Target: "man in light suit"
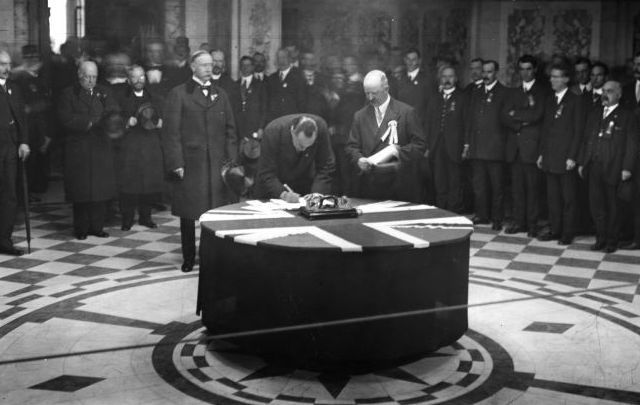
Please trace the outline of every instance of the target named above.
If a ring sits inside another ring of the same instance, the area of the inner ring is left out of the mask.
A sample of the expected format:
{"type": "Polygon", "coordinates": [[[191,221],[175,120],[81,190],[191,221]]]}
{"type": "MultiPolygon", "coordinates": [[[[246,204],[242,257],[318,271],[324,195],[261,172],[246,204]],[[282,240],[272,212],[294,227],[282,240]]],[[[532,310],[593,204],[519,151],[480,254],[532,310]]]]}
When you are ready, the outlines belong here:
{"type": "Polygon", "coordinates": [[[366,75],[363,83],[368,105],[356,112],[345,151],[352,163],[359,171],[360,190],[358,195],[363,198],[380,199],[392,199],[412,201],[418,201],[420,197],[420,187],[416,164],[423,155],[426,147],[423,129],[414,109],[408,105],[389,97],[389,85],[385,73],[375,69],[366,75]],[[376,164],[372,156],[385,149],[392,157],[392,162],[384,164],[376,164]]]}
{"type": "Polygon", "coordinates": [[[196,251],[195,240],[195,221],[207,210],[223,205],[229,202],[223,181],[220,175],[223,162],[236,158],[237,150],[236,129],[231,104],[225,92],[211,84],[213,64],[212,56],[205,51],[200,50],[193,53],[191,57],[192,79],[174,88],[169,92],[165,106],[162,139],[165,167],[174,180],[173,185],[172,214],[180,218],[181,236],[183,259],[182,272],[188,272],[193,269],[196,251]]]}

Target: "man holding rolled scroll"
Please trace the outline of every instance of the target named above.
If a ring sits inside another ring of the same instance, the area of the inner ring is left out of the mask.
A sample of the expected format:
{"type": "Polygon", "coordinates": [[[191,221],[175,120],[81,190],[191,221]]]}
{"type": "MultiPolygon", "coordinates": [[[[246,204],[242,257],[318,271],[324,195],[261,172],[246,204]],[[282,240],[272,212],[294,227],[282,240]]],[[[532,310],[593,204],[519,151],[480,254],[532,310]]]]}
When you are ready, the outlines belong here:
{"type": "Polygon", "coordinates": [[[414,109],[410,106],[390,97],[387,77],[382,71],[374,70],[365,75],[363,86],[369,104],[355,113],[348,142],[345,149],[347,155],[358,171],[359,191],[357,197],[384,200],[388,199],[418,202],[421,190],[417,173],[417,162],[423,156],[426,146],[422,127],[414,109]]]}

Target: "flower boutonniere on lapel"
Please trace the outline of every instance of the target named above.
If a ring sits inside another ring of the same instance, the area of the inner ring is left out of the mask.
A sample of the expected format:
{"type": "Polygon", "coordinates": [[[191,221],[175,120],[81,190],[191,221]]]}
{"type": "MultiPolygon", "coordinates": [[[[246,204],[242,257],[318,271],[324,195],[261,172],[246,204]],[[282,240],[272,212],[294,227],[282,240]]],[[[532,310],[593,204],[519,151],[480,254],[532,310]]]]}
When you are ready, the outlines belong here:
{"type": "Polygon", "coordinates": [[[418,85],[418,81],[416,78],[413,82],[414,85],[418,85]]]}
{"type": "Polygon", "coordinates": [[[609,122],[606,127],[604,131],[599,132],[599,137],[601,137],[605,139],[609,139],[612,137],[615,125],[615,119],[618,117],[614,116],[609,122]]]}
{"type": "Polygon", "coordinates": [[[456,102],[455,100],[451,102],[450,109],[449,107],[450,112],[455,112],[456,110],[456,102]]]}
{"type": "Polygon", "coordinates": [[[562,116],[562,115],[564,108],[564,104],[562,103],[557,106],[557,107],[554,118],[556,119],[562,116]]]}
{"type": "Polygon", "coordinates": [[[219,94],[216,92],[211,92],[211,95],[210,93],[209,97],[212,103],[215,103],[218,98],[219,94]]]}
{"type": "Polygon", "coordinates": [[[383,142],[387,141],[388,138],[388,143],[389,145],[393,145],[398,144],[397,126],[398,124],[396,120],[392,120],[388,122],[388,127],[384,134],[382,135],[381,140],[383,142]]]}
{"type": "Polygon", "coordinates": [[[7,87],[7,92],[10,97],[12,94],[12,89],[9,87],[7,87]]]}

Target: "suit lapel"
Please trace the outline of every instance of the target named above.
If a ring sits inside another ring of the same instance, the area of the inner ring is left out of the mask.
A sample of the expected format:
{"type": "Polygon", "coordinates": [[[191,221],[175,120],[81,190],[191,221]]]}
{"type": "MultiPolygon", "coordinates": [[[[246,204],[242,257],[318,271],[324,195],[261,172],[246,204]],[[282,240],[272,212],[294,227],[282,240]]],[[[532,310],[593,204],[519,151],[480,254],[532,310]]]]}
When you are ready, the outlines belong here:
{"type": "MultiPolygon", "coordinates": [[[[397,120],[398,113],[395,109],[394,100],[390,98],[389,104],[386,111],[380,126],[376,128],[375,136],[379,142],[382,142],[380,138],[382,137],[388,128],[389,122],[393,120],[397,120]]],[[[375,120],[375,111],[373,115],[374,122],[377,126],[377,122],[375,120]]]]}

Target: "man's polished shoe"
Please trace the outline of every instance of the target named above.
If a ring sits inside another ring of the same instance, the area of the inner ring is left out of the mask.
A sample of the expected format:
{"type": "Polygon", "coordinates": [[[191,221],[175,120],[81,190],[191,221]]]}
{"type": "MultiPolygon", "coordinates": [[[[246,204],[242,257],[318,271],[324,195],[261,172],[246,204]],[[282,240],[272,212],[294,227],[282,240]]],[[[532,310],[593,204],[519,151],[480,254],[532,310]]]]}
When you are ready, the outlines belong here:
{"type": "Polygon", "coordinates": [[[617,246],[613,245],[608,245],[604,248],[604,252],[610,254],[608,253],[613,253],[617,251],[617,246]]]}
{"type": "Polygon", "coordinates": [[[144,221],[139,221],[139,224],[148,228],[156,228],[159,226],[151,220],[146,220],[144,221]]]}
{"type": "Polygon", "coordinates": [[[492,224],[492,230],[494,230],[498,231],[502,230],[503,226],[501,221],[494,221],[492,224]]]}
{"type": "Polygon", "coordinates": [[[476,225],[484,224],[488,224],[491,222],[487,219],[482,218],[475,216],[472,219],[473,224],[476,225]]]}
{"type": "Polygon", "coordinates": [[[595,241],[597,242],[590,246],[590,250],[595,251],[599,251],[605,248],[606,245],[605,242],[601,241],[595,241]]]}
{"type": "Polygon", "coordinates": [[[570,245],[572,242],[574,237],[564,236],[558,240],[558,245],[570,245]]]}
{"type": "Polygon", "coordinates": [[[95,232],[90,232],[89,235],[95,236],[100,238],[104,238],[109,237],[109,234],[106,232],[102,230],[101,231],[95,232]]]}
{"type": "Polygon", "coordinates": [[[640,249],[640,242],[629,242],[631,243],[627,243],[620,245],[620,249],[627,250],[636,250],[640,249]]]}
{"type": "Polygon", "coordinates": [[[191,260],[184,260],[184,261],[181,268],[182,272],[190,272],[193,270],[194,264],[194,260],[190,259],[191,260]]]}
{"type": "Polygon", "coordinates": [[[554,234],[550,232],[546,232],[542,234],[539,234],[537,238],[538,238],[539,241],[550,241],[559,239],[559,236],[554,234]]]}
{"type": "Polygon", "coordinates": [[[505,233],[508,234],[523,233],[527,231],[528,230],[524,227],[513,224],[512,224],[505,229],[505,233]]]}
{"type": "Polygon", "coordinates": [[[0,247],[0,254],[15,256],[20,256],[24,255],[24,251],[13,246],[9,246],[11,247],[0,247]]]}

